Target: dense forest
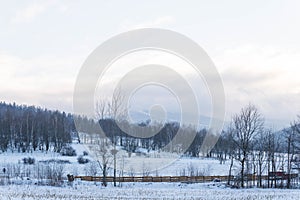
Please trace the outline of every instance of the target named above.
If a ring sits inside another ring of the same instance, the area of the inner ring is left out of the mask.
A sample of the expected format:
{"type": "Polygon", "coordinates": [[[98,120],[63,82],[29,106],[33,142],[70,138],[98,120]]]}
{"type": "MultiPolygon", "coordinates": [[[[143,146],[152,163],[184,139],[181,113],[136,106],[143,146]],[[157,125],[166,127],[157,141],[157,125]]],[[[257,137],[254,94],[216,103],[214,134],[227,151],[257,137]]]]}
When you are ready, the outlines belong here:
{"type": "Polygon", "coordinates": [[[1,102],[0,105],[0,151],[5,151],[30,152],[38,150],[45,151],[52,150],[59,153],[63,146],[71,142],[71,137],[72,131],[75,131],[74,121],[72,115],[57,111],[52,111],[32,106],[19,106],[15,104],[9,104],[1,102]]]}

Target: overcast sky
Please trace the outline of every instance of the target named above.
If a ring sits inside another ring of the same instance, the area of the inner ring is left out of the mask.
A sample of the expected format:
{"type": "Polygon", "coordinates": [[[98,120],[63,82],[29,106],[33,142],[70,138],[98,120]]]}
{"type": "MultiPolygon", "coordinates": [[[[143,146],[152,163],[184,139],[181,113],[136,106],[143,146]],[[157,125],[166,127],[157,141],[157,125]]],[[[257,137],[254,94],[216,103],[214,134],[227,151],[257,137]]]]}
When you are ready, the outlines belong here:
{"type": "Polygon", "coordinates": [[[218,69],[223,80],[225,89],[227,119],[250,102],[256,105],[266,118],[288,122],[295,119],[300,110],[300,2],[296,0],[270,0],[262,1],[258,0],[246,1],[235,0],[221,1],[176,1],[172,0],[158,1],[54,1],[8,1],[0,0],[0,101],[13,102],[20,104],[33,104],[44,107],[72,112],[72,100],[75,80],[82,64],[89,54],[100,44],[114,35],[136,28],[148,27],[169,29],[183,34],[195,41],[208,53],[218,69]]]}

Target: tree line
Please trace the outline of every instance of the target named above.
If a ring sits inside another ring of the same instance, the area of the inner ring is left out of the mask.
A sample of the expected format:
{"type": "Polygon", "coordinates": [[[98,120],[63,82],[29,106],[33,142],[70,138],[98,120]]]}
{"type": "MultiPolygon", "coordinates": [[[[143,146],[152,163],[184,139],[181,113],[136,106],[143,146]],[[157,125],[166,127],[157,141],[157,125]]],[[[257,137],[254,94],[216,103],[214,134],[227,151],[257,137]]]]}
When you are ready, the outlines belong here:
{"type": "MultiPolygon", "coordinates": [[[[226,130],[225,134],[230,144],[225,144],[231,163],[229,171],[230,176],[234,160],[239,163],[240,168],[237,178],[233,183],[238,187],[245,187],[253,185],[260,187],[284,187],[291,188],[292,174],[294,169],[299,171],[295,173],[299,173],[300,162],[299,158],[300,152],[300,116],[299,120],[291,123],[290,127],[278,132],[275,132],[269,129],[264,126],[264,119],[258,109],[253,105],[249,104],[249,105],[241,109],[240,113],[236,114],[232,118],[231,126],[226,130]],[[257,178],[257,182],[250,181],[255,175],[257,178]],[[262,179],[263,175],[267,175],[267,180],[262,179]]],[[[231,180],[228,180],[228,184],[231,184],[231,180]]]]}
{"type": "MultiPolygon", "coordinates": [[[[126,120],[121,117],[113,117],[117,115],[110,115],[109,106],[105,106],[109,111],[104,112],[103,102],[101,108],[101,117],[96,121],[88,121],[91,127],[100,126],[102,128],[101,133],[95,133],[92,129],[81,130],[87,133],[92,138],[86,139],[92,143],[94,138],[102,137],[109,138],[113,145],[121,146],[128,152],[129,156],[141,147],[150,151],[162,150],[167,144],[174,143],[174,145],[168,145],[169,149],[164,149],[169,152],[178,153],[193,157],[207,156],[219,159],[220,163],[230,162],[229,172],[229,178],[233,173],[234,164],[238,163],[239,165],[235,180],[228,179],[228,185],[233,185],[237,187],[247,187],[254,184],[259,187],[285,187],[290,188],[292,179],[293,169],[300,169],[300,118],[285,129],[281,131],[274,131],[264,126],[264,118],[255,105],[250,104],[241,109],[240,113],[235,114],[232,118],[230,126],[224,129],[216,144],[212,147],[203,147],[204,138],[208,138],[214,140],[217,135],[212,133],[208,129],[197,130],[191,126],[184,125],[183,130],[187,137],[193,134],[194,138],[188,149],[183,150],[180,141],[174,141],[178,130],[181,125],[176,122],[169,122],[163,125],[156,123],[143,122],[139,124],[131,124],[126,120]],[[141,133],[147,136],[150,131],[163,127],[156,134],[150,137],[135,137],[120,128],[120,125],[127,128],[132,133],[144,131],[141,133]],[[286,180],[279,182],[276,177],[277,172],[282,174],[281,178],[286,180]],[[251,176],[255,176],[257,180],[255,183],[249,182],[251,176]],[[268,180],[263,179],[267,174],[268,180]]],[[[99,155],[104,158],[102,163],[108,163],[109,152],[105,151],[105,155],[98,151],[99,155]]],[[[100,146],[105,143],[99,143],[100,146]]],[[[101,166],[101,158],[99,161],[101,166]]]]}
{"type": "Polygon", "coordinates": [[[38,150],[43,151],[50,151],[60,152],[65,145],[71,142],[71,136],[73,131],[75,131],[75,127],[72,115],[57,111],[52,111],[33,106],[27,106],[23,105],[21,106],[14,104],[8,104],[4,102],[0,102],[0,151],[25,152],[30,152],[38,150]]]}
{"type": "MultiPolygon", "coordinates": [[[[176,122],[169,122],[165,124],[145,122],[137,124],[129,123],[126,119],[121,117],[120,113],[121,107],[119,103],[120,98],[117,98],[114,103],[106,104],[102,103],[98,112],[99,119],[95,120],[87,117],[77,116],[63,112],[53,111],[32,106],[20,106],[13,104],[0,103],[0,151],[6,151],[29,152],[38,150],[45,151],[52,150],[56,152],[60,152],[62,148],[72,141],[72,133],[81,132],[87,133],[80,139],[87,143],[94,143],[100,139],[109,139],[111,146],[120,146],[127,151],[129,156],[133,153],[138,153],[140,147],[149,151],[147,152],[164,150],[173,153],[177,153],[192,157],[198,157],[202,156],[219,158],[220,164],[230,161],[229,174],[229,178],[232,173],[234,162],[239,164],[238,175],[236,180],[228,180],[229,185],[233,184],[243,188],[249,186],[248,175],[254,175],[259,178],[255,184],[259,187],[278,187],[279,183],[270,176],[267,182],[262,179],[263,175],[268,175],[280,171],[284,171],[287,177],[286,187],[291,187],[291,175],[293,169],[300,169],[300,118],[285,129],[279,132],[275,132],[269,129],[264,126],[264,118],[256,107],[251,104],[243,108],[240,112],[233,116],[229,127],[224,129],[216,144],[212,147],[203,145],[204,138],[216,139],[217,135],[212,133],[208,129],[196,130],[194,126],[182,125],[176,122]],[[194,139],[187,149],[183,149],[180,140],[176,141],[176,134],[181,127],[187,137],[193,136],[194,139]],[[130,134],[119,127],[126,127],[132,134],[130,134]],[[149,133],[157,131],[157,133],[148,137],[149,133]],[[74,119],[77,122],[75,127],[74,119]],[[169,148],[164,149],[165,145],[169,148]]],[[[112,152],[107,151],[108,147],[102,146],[99,151],[99,163],[102,168],[107,169],[108,159],[116,155],[107,155],[112,152]]],[[[107,144],[106,142],[102,142],[97,145],[107,144]]]]}

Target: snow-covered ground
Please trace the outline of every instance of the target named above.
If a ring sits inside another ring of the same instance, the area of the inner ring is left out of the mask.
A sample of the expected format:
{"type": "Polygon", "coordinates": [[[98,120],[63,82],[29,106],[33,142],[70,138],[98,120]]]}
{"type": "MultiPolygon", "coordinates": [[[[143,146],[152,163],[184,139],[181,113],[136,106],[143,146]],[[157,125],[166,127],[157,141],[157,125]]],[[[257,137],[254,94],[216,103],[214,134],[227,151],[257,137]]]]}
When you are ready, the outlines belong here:
{"type": "MultiPolygon", "coordinates": [[[[35,185],[35,180],[28,180],[23,179],[16,183],[20,185],[0,185],[0,200],[20,200],[45,199],[49,200],[66,199],[70,199],[74,200],[79,199],[169,199],[220,199],[224,200],[235,199],[245,199],[249,200],[260,199],[299,199],[300,194],[300,190],[258,189],[234,189],[226,188],[223,183],[199,183],[195,184],[177,183],[123,183],[115,189],[110,182],[106,188],[100,185],[102,183],[87,182],[75,180],[72,184],[65,182],[62,187],[39,186],[35,185]]],[[[176,155],[162,153],[158,155],[153,152],[150,156],[134,154],[131,156],[132,160],[118,160],[118,168],[123,164],[144,164],[146,171],[149,164],[157,163],[161,163],[166,159],[174,160],[169,165],[163,166],[147,175],[157,176],[166,176],[189,175],[191,170],[198,171],[204,175],[227,175],[229,167],[229,160],[224,164],[220,164],[218,160],[214,159],[181,157],[180,159],[175,159],[176,155]]],[[[88,150],[85,145],[73,143],[72,147],[76,150],[77,156],[74,157],[64,156],[51,152],[45,153],[41,152],[25,153],[14,153],[8,152],[0,154],[0,167],[5,167],[9,165],[21,166],[22,170],[26,171],[26,166],[22,162],[23,157],[30,157],[35,158],[36,164],[46,160],[56,159],[69,161],[69,164],[64,164],[63,175],[70,173],[76,175],[87,175],[90,164],[78,164],[77,159],[78,155],[83,155],[83,152],[88,150]]],[[[94,162],[94,157],[90,154],[87,158],[94,162]]],[[[100,169],[97,169],[97,175],[101,174],[100,169]]]]}
{"type": "Polygon", "coordinates": [[[74,200],[81,199],[91,200],[98,199],[202,199],[213,200],[217,199],[228,200],[236,199],[255,200],[263,200],[268,199],[277,200],[285,199],[298,200],[300,195],[300,190],[289,190],[267,189],[249,189],[241,190],[225,188],[219,185],[205,184],[156,183],[140,183],[136,184],[127,184],[120,188],[121,187],[114,188],[111,186],[104,188],[98,185],[77,185],[59,188],[55,187],[39,186],[19,186],[15,185],[9,186],[0,186],[0,200],[31,200],[35,199],[44,200],[49,200],[70,199],[74,200]]]}
{"type": "MultiPolygon", "coordinates": [[[[53,152],[39,152],[39,151],[28,153],[6,152],[0,153],[0,170],[1,168],[0,174],[2,173],[2,169],[5,168],[10,168],[7,166],[12,165],[20,165],[21,169],[22,172],[22,168],[26,168],[26,167],[23,163],[23,158],[28,158],[28,157],[36,159],[35,160],[35,164],[42,163],[44,162],[42,161],[57,160],[68,161],[69,163],[70,164],[65,164],[64,167],[63,171],[65,175],[70,174],[78,173],[84,175],[85,175],[85,167],[87,166],[78,163],[77,158],[79,155],[83,155],[83,151],[86,151],[85,146],[81,144],[72,144],[73,148],[76,150],[77,156],[61,156],[60,154],[53,152]]],[[[91,160],[93,159],[88,156],[86,157],[91,160]]]]}
{"type": "MultiPolygon", "coordinates": [[[[199,175],[227,175],[230,162],[228,161],[221,165],[217,159],[198,158],[182,157],[178,158],[178,155],[160,152],[159,154],[153,152],[150,156],[132,154],[130,158],[122,156],[121,152],[118,153],[117,166],[117,170],[123,169],[123,174],[126,175],[143,175],[143,173],[147,173],[147,175],[156,176],[169,176],[190,175],[191,171],[192,170],[199,175]]],[[[0,153],[0,175],[3,167],[4,168],[11,164],[18,165],[25,170],[26,166],[22,164],[22,159],[26,157],[30,157],[35,159],[36,165],[42,161],[52,160],[50,159],[69,161],[69,163],[64,165],[63,171],[65,176],[68,174],[79,175],[94,175],[89,173],[91,167],[97,167],[97,175],[101,175],[101,171],[98,164],[91,164],[95,159],[90,151],[90,156],[86,156],[91,162],[86,164],[78,164],[77,157],[84,154],[82,153],[89,150],[86,146],[82,144],[73,143],[72,146],[76,151],[77,155],[72,157],[68,156],[62,156],[57,153],[51,152],[15,153],[8,152],[0,153]]],[[[110,170],[108,175],[112,175],[112,170],[110,170]]],[[[112,162],[110,162],[110,163],[112,167],[112,162]]]]}

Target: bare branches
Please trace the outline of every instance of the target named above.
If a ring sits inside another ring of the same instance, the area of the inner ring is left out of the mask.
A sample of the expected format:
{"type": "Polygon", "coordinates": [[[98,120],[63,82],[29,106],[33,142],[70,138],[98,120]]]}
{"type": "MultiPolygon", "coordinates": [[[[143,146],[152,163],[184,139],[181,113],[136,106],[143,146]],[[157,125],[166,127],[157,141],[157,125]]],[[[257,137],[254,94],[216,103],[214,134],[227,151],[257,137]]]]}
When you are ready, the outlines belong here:
{"type": "Polygon", "coordinates": [[[96,116],[97,120],[102,120],[106,118],[115,119],[113,120],[118,120],[123,119],[127,110],[126,109],[125,102],[124,104],[125,97],[121,89],[117,89],[112,96],[110,100],[101,98],[97,101],[95,111],[96,116]]]}
{"type": "Polygon", "coordinates": [[[98,120],[100,120],[104,119],[107,114],[108,111],[107,110],[108,104],[107,106],[107,101],[103,99],[102,99],[98,101],[97,100],[96,107],[96,113],[95,113],[98,120]]]}
{"type": "Polygon", "coordinates": [[[247,161],[249,153],[251,152],[253,143],[252,143],[254,138],[258,133],[262,132],[263,128],[264,121],[261,115],[256,107],[250,104],[246,107],[242,109],[240,113],[234,116],[233,119],[231,130],[232,139],[237,146],[238,147],[237,158],[241,165],[241,187],[244,187],[244,182],[245,164],[247,161]]]}
{"type": "Polygon", "coordinates": [[[102,182],[105,187],[107,186],[106,178],[112,162],[112,155],[109,149],[109,147],[107,143],[103,140],[101,140],[98,145],[90,145],[89,148],[93,154],[93,155],[95,158],[95,159],[99,165],[100,169],[101,169],[103,178],[102,182]]]}
{"type": "Polygon", "coordinates": [[[241,110],[240,114],[238,114],[233,117],[232,127],[233,135],[233,139],[236,144],[240,149],[248,151],[250,147],[249,145],[251,145],[250,141],[254,138],[256,134],[260,133],[263,129],[264,120],[256,107],[252,105],[249,105],[241,110]]]}
{"type": "Polygon", "coordinates": [[[292,138],[292,148],[294,149],[295,153],[296,154],[300,154],[300,115],[298,115],[298,121],[296,120],[292,123],[291,124],[291,131],[290,129],[292,136],[291,134],[292,138]]]}
{"type": "Polygon", "coordinates": [[[117,89],[114,93],[110,102],[109,101],[107,105],[108,107],[108,114],[110,118],[115,120],[119,120],[124,116],[126,109],[124,102],[125,97],[121,90],[122,89],[117,89]]]}

